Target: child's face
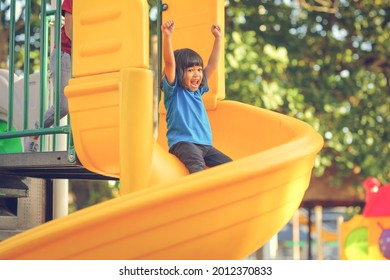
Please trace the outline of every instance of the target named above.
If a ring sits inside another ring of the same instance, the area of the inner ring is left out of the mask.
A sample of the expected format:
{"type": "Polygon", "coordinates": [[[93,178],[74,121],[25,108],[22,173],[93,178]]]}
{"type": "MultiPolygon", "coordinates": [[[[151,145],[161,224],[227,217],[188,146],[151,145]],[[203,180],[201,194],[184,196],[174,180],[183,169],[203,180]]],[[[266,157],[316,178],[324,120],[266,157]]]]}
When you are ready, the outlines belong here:
{"type": "Polygon", "coordinates": [[[203,77],[203,67],[201,66],[193,66],[186,69],[184,81],[185,87],[191,91],[196,91],[199,87],[202,81],[203,77]]]}

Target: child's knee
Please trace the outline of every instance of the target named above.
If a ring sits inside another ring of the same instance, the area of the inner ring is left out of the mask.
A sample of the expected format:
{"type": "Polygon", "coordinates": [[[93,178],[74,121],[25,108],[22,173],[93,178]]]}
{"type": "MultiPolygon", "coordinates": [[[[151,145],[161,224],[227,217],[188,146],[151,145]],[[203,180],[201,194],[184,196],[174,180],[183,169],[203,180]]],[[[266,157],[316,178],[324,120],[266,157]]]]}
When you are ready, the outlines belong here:
{"type": "Polygon", "coordinates": [[[197,163],[193,163],[189,165],[186,165],[187,168],[191,174],[194,173],[204,170],[205,170],[206,167],[204,163],[200,163],[201,162],[197,163]]]}

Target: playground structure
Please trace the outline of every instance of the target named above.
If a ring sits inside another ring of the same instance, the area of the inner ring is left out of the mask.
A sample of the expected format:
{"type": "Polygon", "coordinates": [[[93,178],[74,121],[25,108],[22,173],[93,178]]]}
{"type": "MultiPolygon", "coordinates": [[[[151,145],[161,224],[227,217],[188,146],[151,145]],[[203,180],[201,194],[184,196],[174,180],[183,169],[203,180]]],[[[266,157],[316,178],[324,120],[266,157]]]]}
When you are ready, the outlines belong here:
{"type": "MultiPolygon", "coordinates": [[[[309,184],[315,157],[322,147],[323,140],[315,130],[307,124],[294,118],[238,102],[225,101],[223,53],[217,72],[209,82],[211,91],[204,98],[213,131],[214,145],[233,158],[233,162],[190,175],[178,160],[167,152],[165,114],[164,106],[160,104],[160,116],[158,139],[153,138],[153,75],[149,67],[148,5],[146,1],[136,0],[131,1],[119,0],[109,4],[102,0],[86,0],[73,2],[73,61],[72,78],[66,91],[71,119],[72,134],[78,159],[90,172],[120,179],[121,197],[99,204],[38,226],[0,242],[0,259],[243,259],[263,245],[288,222],[298,207],[309,184]]],[[[198,0],[197,9],[189,9],[189,0],[169,0],[164,2],[163,19],[174,18],[177,26],[173,43],[175,48],[190,46],[195,49],[205,58],[212,48],[208,30],[212,23],[224,24],[224,1],[198,0]]]]}
{"type": "Polygon", "coordinates": [[[383,260],[390,259],[390,184],[382,185],[378,179],[374,178],[368,178],[363,183],[366,193],[366,204],[361,215],[355,215],[352,219],[341,224],[340,255],[342,259],[375,260],[383,260]]]}
{"type": "MultiPolygon", "coordinates": [[[[36,72],[30,75],[29,80],[29,90],[30,94],[29,99],[29,122],[27,126],[30,128],[34,128],[34,120],[37,120],[39,117],[38,113],[40,109],[39,96],[39,87],[40,83],[39,78],[40,74],[36,72]]],[[[8,108],[9,98],[8,94],[9,90],[9,83],[8,79],[9,75],[8,70],[0,69],[0,101],[1,99],[0,108],[0,132],[6,131],[7,121],[8,123],[8,108]]],[[[13,110],[15,115],[13,130],[23,130],[23,118],[24,88],[24,79],[14,75],[15,82],[14,85],[15,93],[13,110]]],[[[16,138],[5,141],[0,141],[0,153],[22,152],[23,146],[22,139],[16,138]]]]}

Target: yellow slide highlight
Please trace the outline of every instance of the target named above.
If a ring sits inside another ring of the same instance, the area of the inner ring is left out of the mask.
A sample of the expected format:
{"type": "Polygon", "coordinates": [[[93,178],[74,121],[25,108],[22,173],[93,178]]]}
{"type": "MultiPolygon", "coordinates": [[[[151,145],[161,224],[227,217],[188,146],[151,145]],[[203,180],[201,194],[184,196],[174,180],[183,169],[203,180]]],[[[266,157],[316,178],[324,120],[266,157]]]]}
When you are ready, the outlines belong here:
{"type": "MultiPolygon", "coordinates": [[[[74,58],[75,75],[66,90],[69,103],[73,134],[77,153],[84,166],[93,171],[107,175],[120,177],[122,196],[76,212],[27,231],[0,243],[0,259],[243,259],[261,247],[288,222],[298,207],[308,186],[316,155],[323,146],[323,138],[311,127],[302,121],[280,114],[238,102],[219,100],[224,97],[222,78],[224,73],[222,64],[213,83],[217,90],[208,97],[207,106],[213,133],[214,145],[233,158],[232,162],[189,175],[181,163],[172,155],[167,152],[165,114],[161,109],[159,137],[156,141],[153,137],[152,100],[153,94],[152,72],[135,61],[140,57],[135,53],[134,59],[125,60],[126,66],[117,71],[95,67],[77,69],[78,60],[74,58]]],[[[133,1],[132,12],[141,21],[138,26],[144,26],[147,16],[146,1],[118,0],[109,4],[102,0],[86,0],[74,2],[74,52],[86,52],[83,46],[84,31],[93,32],[90,25],[85,25],[85,13],[99,25],[108,20],[122,20],[121,14],[112,17],[113,11],[127,10],[133,1]],[[99,8],[113,5],[107,9],[111,16],[105,15],[99,8]]],[[[209,21],[222,20],[224,1],[199,0],[196,6],[207,10],[209,21]]],[[[186,0],[168,1],[168,11],[182,17],[185,7],[189,7],[186,0]],[[179,6],[184,10],[172,8],[179,6]]],[[[103,48],[101,55],[115,56],[122,48],[103,48]]],[[[196,34],[199,41],[205,41],[207,37],[193,26],[188,26],[196,34]]],[[[130,36],[127,26],[122,28],[125,37],[130,36]]],[[[143,36],[137,33],[130,33],[138,38],[143,36]]],[[[108,36],[117,36],[118,32],[114,32],[108,36]]],[[[199,16],[201,23],[205,17],[199,16]]],[[[90,46],[93,51],[99,48],[90,46]]],[[[95,51],[86,54],[96,55],[95,51]]],[[[121,42],[118,38],[112,41],[121,42]]]]}

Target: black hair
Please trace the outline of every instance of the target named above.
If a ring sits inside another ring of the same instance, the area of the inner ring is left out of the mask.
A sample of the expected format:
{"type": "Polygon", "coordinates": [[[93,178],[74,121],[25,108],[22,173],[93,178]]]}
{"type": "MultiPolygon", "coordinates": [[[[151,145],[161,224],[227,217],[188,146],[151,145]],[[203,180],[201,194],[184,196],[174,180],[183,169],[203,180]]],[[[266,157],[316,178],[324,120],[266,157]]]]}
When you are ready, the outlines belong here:
{"type": "MultiPolygon", "coordinates": [[[[204,68],[203,64],[203,60],[202,58],[198,53],[191,49],[187,48],[182,48],[184,49],[179,49],[174,51],[174,55],[176,67],[176,72],[178,84],[182,87],[185,88],[185,86],[184,82],[187,68],[195,66],[200,66],[204,68]]],[[[199,87],[201,88],[205,87],[206,81],[205,83],[206,79],[203,75],[203,78],[199,87]]],[[[162,88],[162,81],[160,87],[162,88]]],[[[164,73],[163,76],[164,78],[164,73]]]]}
{"type": "MultiPolygon", "coordinates": [[[[185,88],[184,81],[186,73],[186,70],[190,67],[197,66],[201,66],[203,69],[203,61],[200,55],[196,52],[191,49],[185,48],[183,49],[179,49],[175,51],[174,52],[175,61],[176,65],[176,73],[178,82],[181,87],[185,88]]],[[[200,88],[203,88],[205,85],[205,79],[204,76],[200,85],[200,88]]]]}

